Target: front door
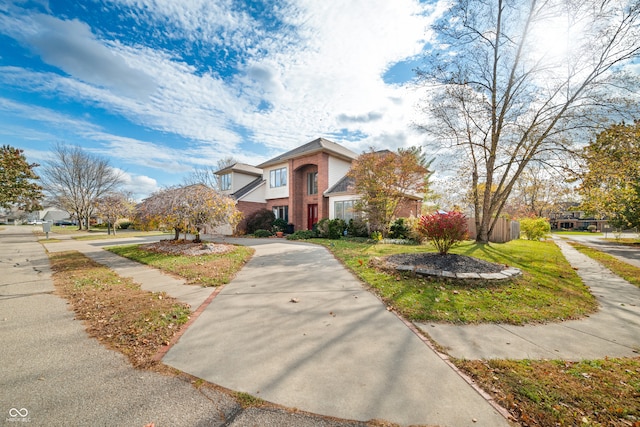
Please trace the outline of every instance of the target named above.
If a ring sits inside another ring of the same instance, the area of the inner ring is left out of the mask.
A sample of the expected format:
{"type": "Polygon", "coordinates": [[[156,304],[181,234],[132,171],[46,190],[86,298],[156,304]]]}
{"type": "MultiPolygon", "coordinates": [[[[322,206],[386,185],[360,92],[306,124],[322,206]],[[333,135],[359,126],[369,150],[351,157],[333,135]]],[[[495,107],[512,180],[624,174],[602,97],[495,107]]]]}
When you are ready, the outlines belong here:
{"type": "Polygon", "coordinates": [[[314,224],[318,223],[318,205],[316,204],[309,204],[308,207],[308,229],[310,230],[312,229],[314,224]]]}

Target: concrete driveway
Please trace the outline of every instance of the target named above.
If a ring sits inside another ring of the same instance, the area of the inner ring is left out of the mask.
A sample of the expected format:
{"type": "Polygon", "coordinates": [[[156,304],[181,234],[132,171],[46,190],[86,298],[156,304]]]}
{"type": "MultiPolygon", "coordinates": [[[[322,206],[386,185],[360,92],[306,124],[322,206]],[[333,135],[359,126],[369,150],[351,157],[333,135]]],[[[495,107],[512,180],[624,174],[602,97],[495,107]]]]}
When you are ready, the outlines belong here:
{"type": "Polygon", "coordinates": [[[507,426],[506,420],[469,384],[373,295],[322,246],[272,239],[242,239],[240,243],[254,247],[257,253],[232,282],[225,287],[163,358],[164,363],[224,387],[258,396],[268,401],[320,414],[359,420],[382,419],[401,424],[435,424],[445,426],[507,426]]]}

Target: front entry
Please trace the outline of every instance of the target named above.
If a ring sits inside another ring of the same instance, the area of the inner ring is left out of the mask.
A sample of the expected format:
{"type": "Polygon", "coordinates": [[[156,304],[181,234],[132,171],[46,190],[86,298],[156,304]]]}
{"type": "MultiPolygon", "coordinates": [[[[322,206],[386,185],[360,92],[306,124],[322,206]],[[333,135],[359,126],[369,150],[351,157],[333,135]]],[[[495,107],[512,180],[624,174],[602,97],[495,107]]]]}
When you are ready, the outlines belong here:
{"type": "Polygon", "coordinates": [[[308,207],[308,230],[309,230],[313,229],[313,225],[317,223],[318,221],[318,205],[316,204],[309,204],[308,207]]]}

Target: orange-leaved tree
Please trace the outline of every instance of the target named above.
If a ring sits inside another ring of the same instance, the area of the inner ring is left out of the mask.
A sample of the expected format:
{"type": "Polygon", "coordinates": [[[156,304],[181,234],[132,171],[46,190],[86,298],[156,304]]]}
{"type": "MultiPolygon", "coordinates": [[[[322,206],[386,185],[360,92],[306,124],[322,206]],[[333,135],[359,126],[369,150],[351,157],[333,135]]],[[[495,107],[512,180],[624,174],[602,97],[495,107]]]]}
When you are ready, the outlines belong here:
{"type": "Polygon", "coordinates": [[[364,213],[368,221],[371,231],[379,231],[386,237],[390,225],[403,199],[410,198],[423,198],[428,189],[428,179],[430,175],[428,168],[429,164],[421,147],[410,147],[408,148],[399,148],[395,153],[387,150],[376,151],[372,148],[358,157],[353,163],[348,175],[353,181],[354,189],[360,197],[356,205],[356,209],[364,213]]]}

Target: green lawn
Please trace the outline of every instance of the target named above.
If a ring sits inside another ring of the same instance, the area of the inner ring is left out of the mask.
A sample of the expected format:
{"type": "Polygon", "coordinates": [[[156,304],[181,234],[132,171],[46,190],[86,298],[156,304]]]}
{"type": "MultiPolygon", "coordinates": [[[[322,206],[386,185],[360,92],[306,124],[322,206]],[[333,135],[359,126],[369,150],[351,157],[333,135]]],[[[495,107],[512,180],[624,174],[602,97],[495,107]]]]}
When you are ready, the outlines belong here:
{"type": "Polygon", "coordinates": [[[415,276],[410,274],[391,274],[375,268],[370,262],[373,258],[397,253],[435,251],[429,246],[417,246],[365,243],[361,243],[344,240],[332,240],[314,239],[313,241],[324,245],[340,260],[373,289],[386,303],[408,319],[415,321],[440,321],[463,323],[495,322],[517,324],[563,320],[582,317],[597,310],[597,303],[553,242],[543,241],[516,240],[503,244],[478,244],[474,242],[465,242],[450,252],[470,256],[522,269],[523,276],[508,282],[485,282],[481,285],[472,285],[415,276]]]}
{"type": "Polygon", "coordinates": [[[204,286],[217,286],[228,283],[251,257],[254,251],[251,247],[235,246],[231,252],[220,254],[214,254],[198,256],[192,256],[163,254],[144,250],[138,245],[110,247],[106,249],[119,255],[179,276],[186,279],[189,284],[204,286]]]}
{"type": "Polygon", "coordinates": [[[600,232],[579,231],[552,231],[552,234],[559,235],[559,236],[566,235],[576,235],[587,236],[585,235],[594,236],[601,236],[604,234],[600,232]]]}
{"type": "Polygon", "coordinates": [[[106,230],[102,229],[98,230],[91,230],[91,234],[87,235],[83,235],[73,236],[72,239],[77,240],[97,240],[116,239],[120,239],[130,237],[140,237],[160,235],[174,235],[171,233],[166,233],[159,231],[118,231],[117,234],[107,234],[106,230]]]}

